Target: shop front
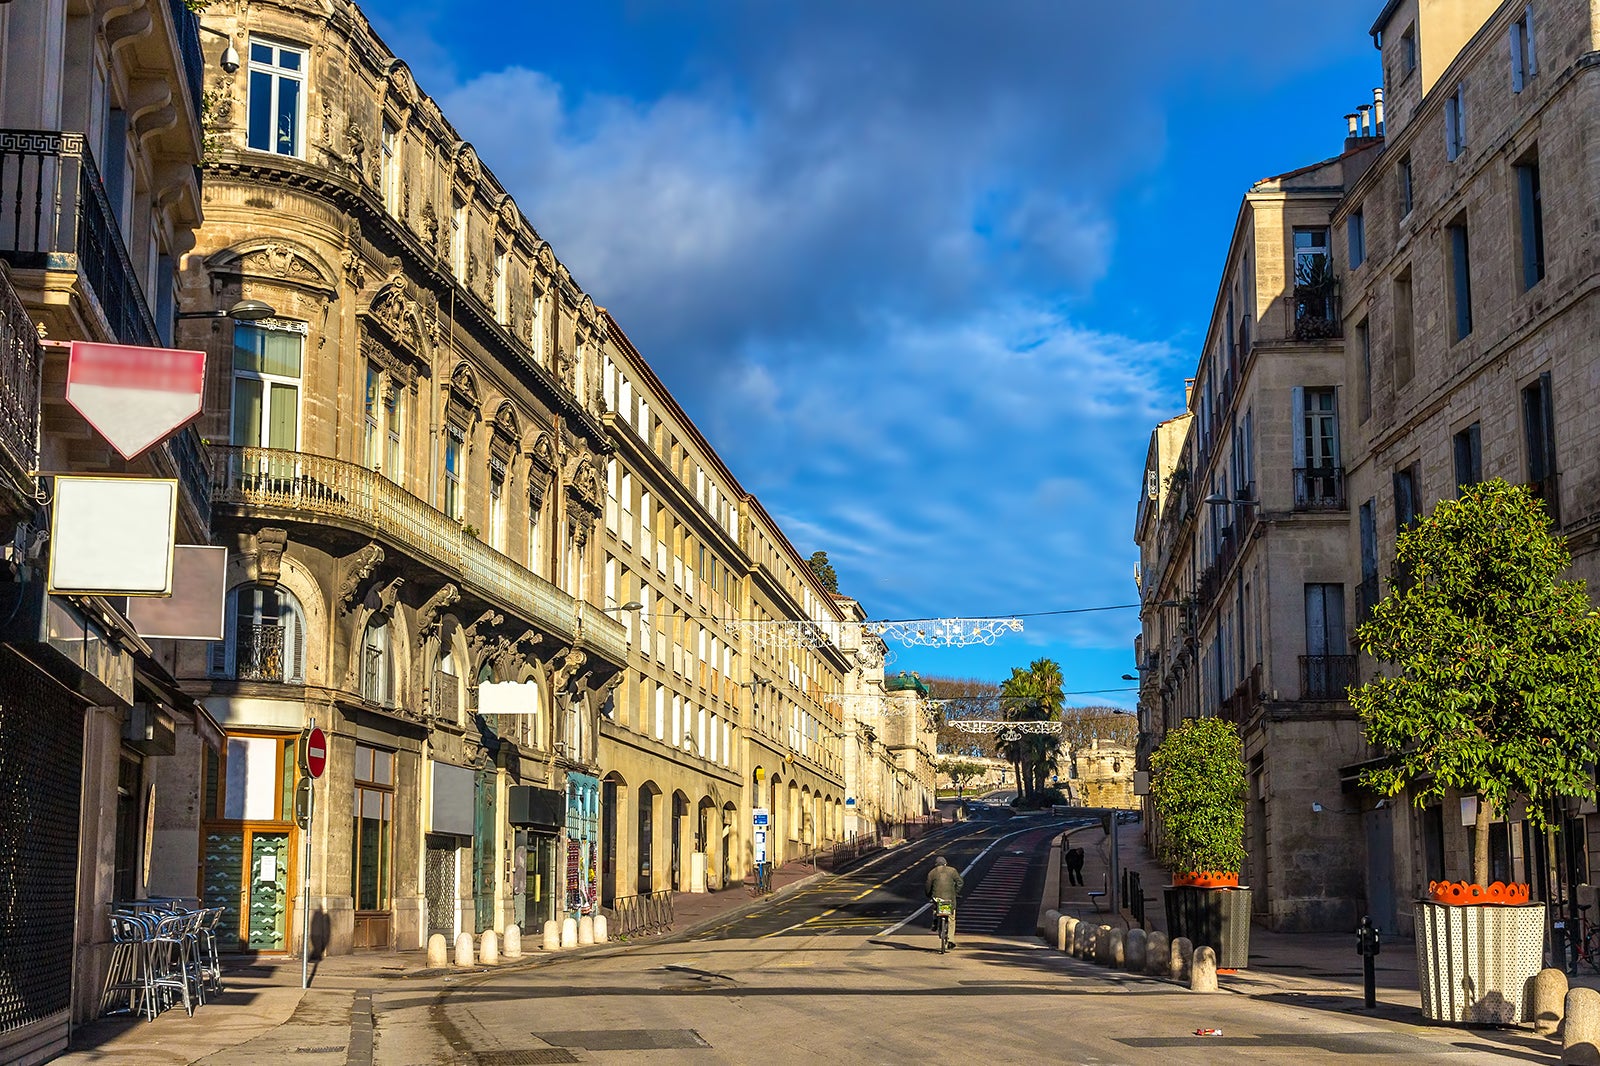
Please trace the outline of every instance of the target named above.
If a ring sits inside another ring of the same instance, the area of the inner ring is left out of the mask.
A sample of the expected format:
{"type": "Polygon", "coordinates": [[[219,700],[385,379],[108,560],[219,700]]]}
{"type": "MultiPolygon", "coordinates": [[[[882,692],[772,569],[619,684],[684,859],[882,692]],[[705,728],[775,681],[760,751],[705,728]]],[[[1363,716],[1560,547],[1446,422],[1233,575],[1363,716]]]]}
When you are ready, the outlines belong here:
{"type": "Polygon", "coordinates": [[[570,772],[567,775],[564,871],[565,885],[564,912],[571,917],[594,914],[597,907],[600,816],[599,811],[600,781],[592,775],[570,772]]]}
{"type": "Polygon", "coordinates": [[[559,881],[558,847],[564,827],[565,798],[560,791],[534,786],[512,786],[508,791],[509,819],[514,831],[513,919],[522,930],[541,930],[544,922],[556,919],[559,881]]]}

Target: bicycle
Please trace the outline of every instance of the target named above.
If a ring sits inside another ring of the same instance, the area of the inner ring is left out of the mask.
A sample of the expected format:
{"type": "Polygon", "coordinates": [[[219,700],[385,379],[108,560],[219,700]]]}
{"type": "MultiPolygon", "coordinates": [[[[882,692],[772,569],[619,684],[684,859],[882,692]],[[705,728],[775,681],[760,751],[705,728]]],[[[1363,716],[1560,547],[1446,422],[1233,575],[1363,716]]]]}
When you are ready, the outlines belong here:
{"type": "Polygon", "coordinates": [[[939,940],[939,953],[944,954],[948,949],[951,939],[951,927],[954,910],[954,905],[952,901],[940,899],[935,899],[936,927],[939,940]]]}
{"type": "Polygon", "coordinates": [[[1571,964],[1569,972],[1576,974],[1578,961],[1583,961],[1594,973],[1600,973],[1600,926],[1591,923],[1587,915],[1590,906],[1586,904],[1579,904],[1577,927],[1569,938],[1568,945],[1571,952],[1571,964]]]}
{"type": "Polygon", "coordinates": [[[772,890],[771,880],[772,872],[770,862],[758,861],[755,866],[755,881],[751,891],[753,895],[760,897],[770,894],[772,890]]]}

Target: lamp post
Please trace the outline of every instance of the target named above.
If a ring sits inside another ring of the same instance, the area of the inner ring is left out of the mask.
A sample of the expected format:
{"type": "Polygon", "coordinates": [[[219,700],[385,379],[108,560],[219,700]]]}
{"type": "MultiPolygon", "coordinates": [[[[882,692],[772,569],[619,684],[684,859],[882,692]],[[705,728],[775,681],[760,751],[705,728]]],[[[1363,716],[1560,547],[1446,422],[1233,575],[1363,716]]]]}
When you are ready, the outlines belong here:
{"type": "Polygon", "coordinates": [[[174,316],[177,320],[200,319],[225,319],[229,318],[241,321],[255,322],[274,317],[277,313],[275,308],[263,301],[252,299],[243,299],[236,302],[228,308],[206,311],[179,312],[174,316]]]}

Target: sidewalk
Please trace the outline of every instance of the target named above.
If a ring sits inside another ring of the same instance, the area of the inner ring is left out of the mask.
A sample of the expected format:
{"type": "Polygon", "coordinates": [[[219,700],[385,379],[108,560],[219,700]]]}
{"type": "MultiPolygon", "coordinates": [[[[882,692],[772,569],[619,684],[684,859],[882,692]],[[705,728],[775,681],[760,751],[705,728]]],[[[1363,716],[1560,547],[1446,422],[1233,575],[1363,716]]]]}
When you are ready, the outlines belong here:
{"type": "MultiPolygon", "coordinates": [[[[1357,954],[1354,930],[1340,933],[1277,933],[1255,924],[1250,931],[1249,968],[1218,976],[1220,988],[1242,994],[1277,998],[1323,1009],[1359,1011],[1364,1015],[1411,1023],[1421,1022],[1414,939],[1385,935],[1375,965],[1377,1009],[1368,1012],[1364,1006],[1364,977],[1361,957],[1357,954]]],[[[1110,840],[1098,825],[1070,831],[1063,836],[1085,851],[1084,886],[1065,885],[1057,857],[1053,859],[1040,908],[1041,922],[1047,909],[1094,923],[1138,927],[1127,908],[1120,915],[1109,911],[1111,895],[1092,899],[1087,893],[1101,891],[1108,879],[1110,840]]],[[[1169,873],[1156,862],[1143,841],[1143,823],[1129,823],[1118,826],[1118,849],[1121,868],[1139,873],[1145,902],[1145,929],[1167,931],[1162,889],[1171,882],[1169,873]]],[[[1600,975],[1569,977],[1571,985],[1600,988],[1600,975]]]]}
{"type": "MultiPolygon", "coordinates": [[[[153,1021],[116,1017],[99,1019],[75,1029],[68,1053],[52,1061],[73,1066],[108,1063],[184,1065],[206,1061],[209,1066],[260,1061],[288,1054],[298,1066],[319,1066],[370,1061],[371,994],[375,990],[394,990],[397,979],[445,979],[470,973],[531,968],[562,958],[630,950],[633,946],[685,935],[763,903],[743,884],[717,892],[673,894],[674,925],[670,934],[553,952],[542,951],[538,932],[523,937],[524,956],[490,967],[427,969],[426,952],[420,949],[330,956],[310,964],[310,989],[301,990],[301,961],[296,957],[229,957],[224,960],[224,992],[187,1016],[181,1007],[166,1010],[153,1021]]],[[[792,862],[773,871],[773,900],[825,875],[808,863],[792,862]]]]}

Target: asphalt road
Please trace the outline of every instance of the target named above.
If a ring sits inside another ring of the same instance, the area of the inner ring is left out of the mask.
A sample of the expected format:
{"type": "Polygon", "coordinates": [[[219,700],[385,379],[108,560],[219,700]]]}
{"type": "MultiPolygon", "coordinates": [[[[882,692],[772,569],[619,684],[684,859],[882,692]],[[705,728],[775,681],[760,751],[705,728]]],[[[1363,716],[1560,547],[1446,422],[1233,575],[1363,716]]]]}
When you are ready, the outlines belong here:
{"type": "Polygon", "coordinates": [[[440,992],[421,988],[376,993],[375,1063],[469,1063],[480,1066],[551,1062],[640,1063],[1163,1063],[1393,1062],[1461,1064],[1505,1060],[1471,1032],[1429,1030],[1320,1009],[1312,1002],[1269,1001],[1231,993],[1197,995],[1165,982],[1109,972],[1046,949],[1031,935],[1048,842],[1064,823],[1021,818],[963,823],[769,903],[757,903],[714,928],[616,951],[559,957],[548,965],[449,981],[440,992]],[[941,956],[926,920],[923,880],[936,850],[967,872],[967,890],[958,916],[958,949],[941,956]],[[1219,1037],[1194,1035],[1199,1028],[1221,1029],[1219,1037]]]}

